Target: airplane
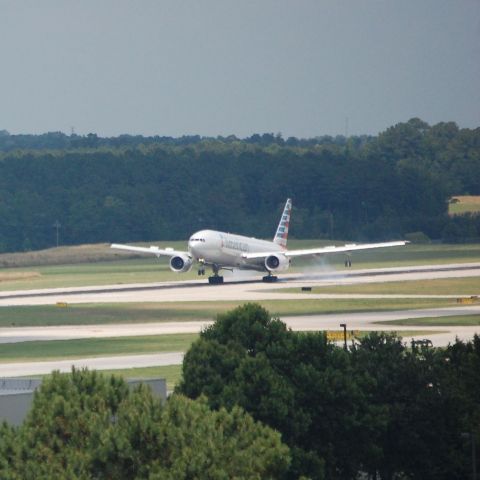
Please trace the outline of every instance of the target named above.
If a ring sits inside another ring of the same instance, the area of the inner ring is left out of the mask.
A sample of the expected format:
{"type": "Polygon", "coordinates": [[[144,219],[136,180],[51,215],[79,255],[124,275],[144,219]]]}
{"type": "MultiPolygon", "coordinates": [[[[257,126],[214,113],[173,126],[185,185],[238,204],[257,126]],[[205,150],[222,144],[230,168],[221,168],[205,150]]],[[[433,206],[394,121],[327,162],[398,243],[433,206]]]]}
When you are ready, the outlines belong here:
{"type": "MultiPolygon", "coordinates": [[[[194,264],[198,264],[198,275],[205,275],[205,267],[211,267],[213,275],[208,278],[210,284],[223,284],[223,276],[219,275],[220,270],[250,270],[268,273],[263,278],[263,282],[275,282],[278,278],[275,274],[286,270],[290,267],[292,259],[299,257],[311,257],[344,252],[348,255],[353,251],[398,246],[404,246],[408,241],[398,241],[364,244],[357,244],[353,243],[340,246],[328,246],[315,248],[292,250],[287,250],[287,242],[292,206],[292,200],[287,198],[273,241],[269,241],[212,230],[202,230],[195,233],[188,239],[188,251],[181,251],[170,248],[161,249],[156,246],[142,247],[119,244],[112,244],[110,248],[156,255],[157,258],[163,256],[170,257],[169,265],[171,270],[178,273],[190,271],[194,264]]],[[[351,262],[348,256],[344,266],[351,267],[351,262]]]]}

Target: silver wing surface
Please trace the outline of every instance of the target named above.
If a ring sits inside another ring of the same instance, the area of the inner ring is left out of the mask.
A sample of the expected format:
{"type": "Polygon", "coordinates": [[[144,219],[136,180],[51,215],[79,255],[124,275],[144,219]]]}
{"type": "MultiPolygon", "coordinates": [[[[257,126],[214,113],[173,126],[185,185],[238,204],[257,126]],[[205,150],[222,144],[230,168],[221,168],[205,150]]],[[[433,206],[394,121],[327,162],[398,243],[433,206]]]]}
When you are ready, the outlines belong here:
{"type": "Polygon", "coordinates": [[[178,251],[171,248],[161,249],[155,246],[145,247],[140,247],[128,245],[118,244],[112,244],[110,248],[116,249],[135,252],[141,253],[152,254],[158,257],[163,256],[174,257],[172,256],[183,255],[190,256],[189,252],[185,251],[178,251]]]}
{"type": "Polygon", "coordinates": [[[307,249],[289,250],[252,253],[245,253],[241,256],[246,259],[266,258],[271,255],[276,255],[281,254],[288,258],[292,258],[306,256],[310,256],[332,254],[345,252],[346,253],[354,251],[389,247],[402,246],[408,244],[408,241],[391,241],[393,242],[388,242],[365,244],[348,244],[341,246],[330,246],[307,249]]]}

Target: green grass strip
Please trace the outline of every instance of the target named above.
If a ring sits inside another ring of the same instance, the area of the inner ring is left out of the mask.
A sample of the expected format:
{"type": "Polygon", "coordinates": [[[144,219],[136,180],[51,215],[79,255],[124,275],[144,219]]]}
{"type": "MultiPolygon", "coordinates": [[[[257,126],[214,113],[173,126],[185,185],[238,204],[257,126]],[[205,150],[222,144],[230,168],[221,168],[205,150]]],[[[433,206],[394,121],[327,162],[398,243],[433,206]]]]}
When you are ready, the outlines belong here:
{"type": "Polygon", "coordinates": [[[409,319],[396,320],[387,322],[376,322],[383,325],[421,326],[475,326],[480,325],[480,315],[460,315],[458,316],[436,317],[413,318],[409,319]]]}
{"type": "MultiPolygon", "coordinates": [[[[247,302],[241,301],[231,301],[227,302],[130,303],[108,304],[72,304],[65,308],[61,308],[54,306],[34,306],[0,307],[0,327],[74,325],[87,325],[137,323],[179,321],[212,320],[216,318],[217,314],[225,312],[247,302]]],[[[386,311],[425,308],[431,308],[456,305],[455,300],[449,299],[333,299],[271,300],[258,302],[268,310],[272,315],[280,317],[284,316],[375,311],[386,311]]]]}
{"type": "Polygon", "coordinates": [[[32,341],[8,344],[0,344],[0,362],[5,363],[9,362],[58,360],[60,359],[123,355],[130,354],[165,353],[165,352],[186,351],[194,340],[199,336],[196,334],[170,334],[166,335],[144,336],[65,340],[41,341],[32,341]]]}
{"type": "MultiPolygon", "coordinates": [[[[341,294],[345,293],[368,294],[399,294],[422,295],[452,295],[465,296],[480,295],[480,277],[468,277],[420,280],[373,283],[352,285],[326,286],[313,287],[310,292],[301,291],[300,288],[291,288],[287,289],[288,292],[303,293],[313,293],[317,294],[328,293],[336,293],[341,294]]],[[[277,289],[276,292],[283,292],[284,290],[277,289]]]]}

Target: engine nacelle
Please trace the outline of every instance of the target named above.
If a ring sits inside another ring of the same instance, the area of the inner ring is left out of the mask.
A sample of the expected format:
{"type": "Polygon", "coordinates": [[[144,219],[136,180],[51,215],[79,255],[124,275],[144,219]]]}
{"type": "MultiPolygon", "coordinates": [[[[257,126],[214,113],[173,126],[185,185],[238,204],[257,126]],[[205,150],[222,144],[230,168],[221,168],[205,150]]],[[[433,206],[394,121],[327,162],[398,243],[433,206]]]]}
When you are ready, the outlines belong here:
{"type": "Polygon", "coordinates": [[[186,255],[179,255],[171,257],[170,262],[170,269],[173,271],[178,273],[182,272],[187,272],[191,269],[193,262],[191,258],[186,255]]]}
{"type": "Polygon", "coordinates": [[[267,270],[271,272],[274,271],[282,271],[288,269],[290,265],[290,260],[281,254],[274,254],[266,257],[265,262],[265,266],[267,270]]]}

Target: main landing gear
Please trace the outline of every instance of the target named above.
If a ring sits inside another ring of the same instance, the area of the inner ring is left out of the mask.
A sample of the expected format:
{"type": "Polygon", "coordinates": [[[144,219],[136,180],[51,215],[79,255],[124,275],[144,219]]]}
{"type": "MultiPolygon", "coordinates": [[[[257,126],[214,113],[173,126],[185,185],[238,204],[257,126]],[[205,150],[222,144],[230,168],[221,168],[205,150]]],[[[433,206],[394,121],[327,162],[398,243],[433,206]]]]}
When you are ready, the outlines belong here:
{"type": "Polygon", "coordinates": [[[211,276],[208,278],[209,284],[223,284],[224,277],[223,276],[215,275],[213,276],[211,276]]]}
{"type": "Polygon", "coordinates": [[[278,277],[276,276],[271,275],[271,273],[269,273],[269,274],[263,277],[262,278],[263,282],[270,283],[276,282],[278,279],[278,277]]]}
{"type": "Polygon", "coordinates": [[[223,284],[223,282],[224,278],[218,274],[219,272],[219,268],[217,265],[213,265],[212,267],[214,275],[208,278],[209,284],[223,284]]]}

